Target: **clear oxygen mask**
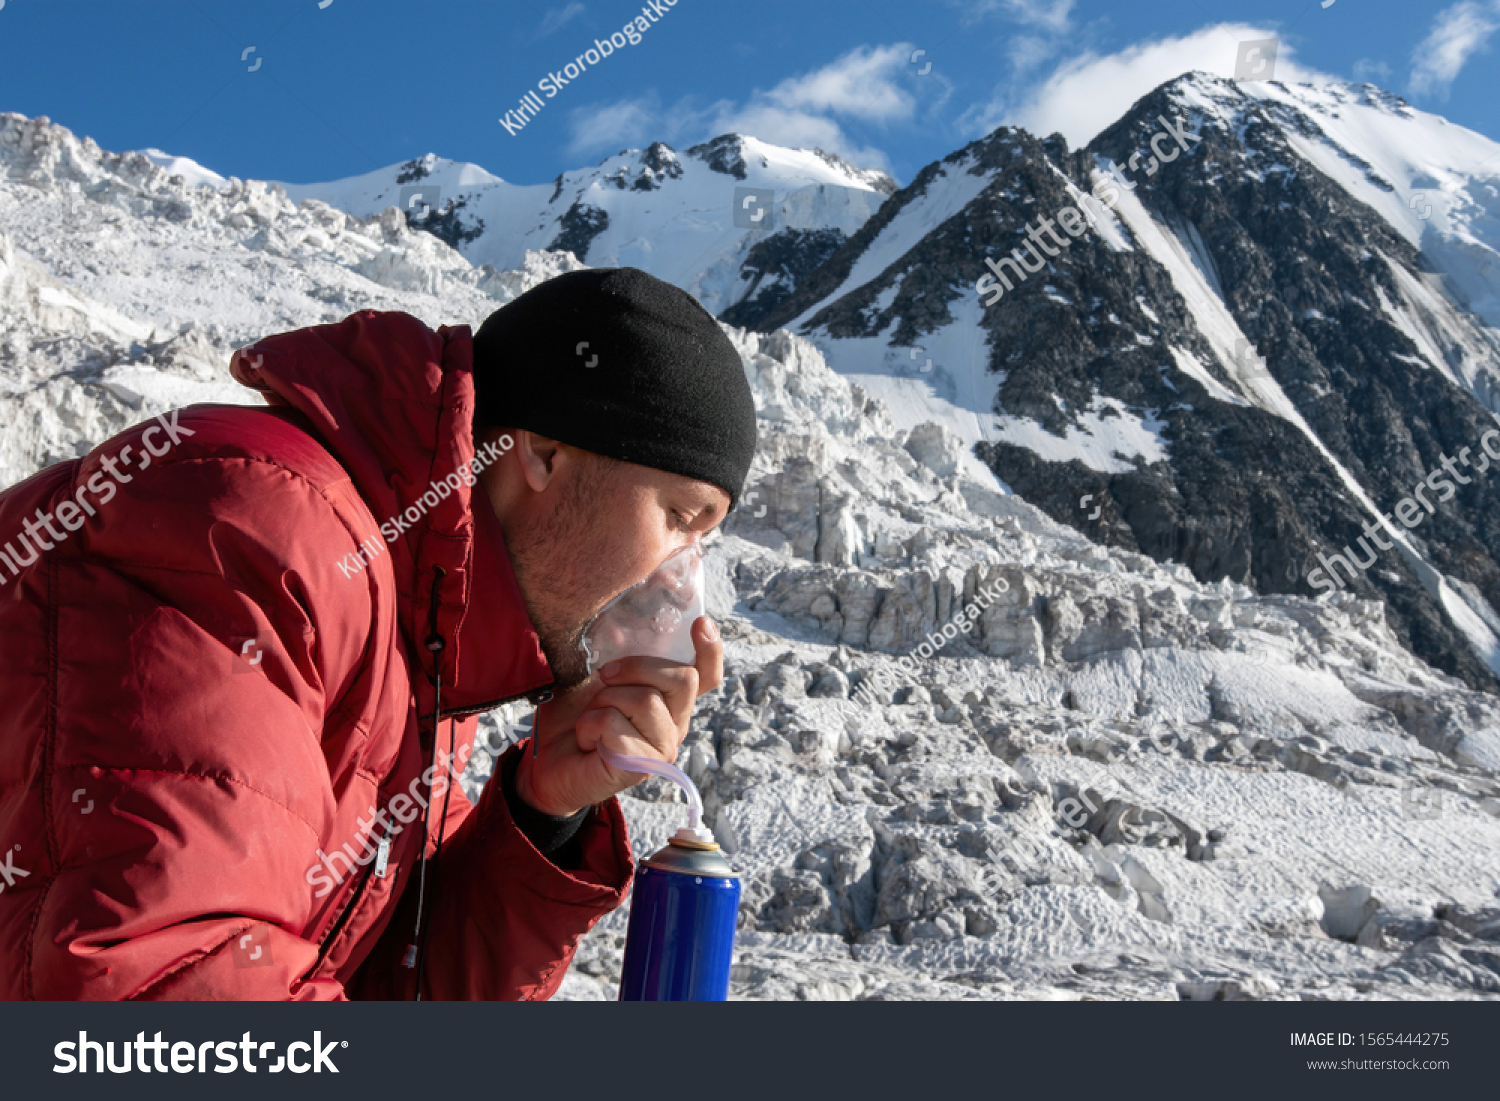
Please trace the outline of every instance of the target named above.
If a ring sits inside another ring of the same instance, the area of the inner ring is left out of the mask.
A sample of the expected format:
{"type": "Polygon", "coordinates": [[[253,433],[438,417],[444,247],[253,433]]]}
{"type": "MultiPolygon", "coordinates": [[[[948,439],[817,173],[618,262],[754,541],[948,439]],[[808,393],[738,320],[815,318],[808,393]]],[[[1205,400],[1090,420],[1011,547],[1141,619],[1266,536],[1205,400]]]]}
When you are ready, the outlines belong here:
{"type": "MultiPolygon", "coordinates": [[[[599,612],[584,629],[582,643],[590,674],[615,659],[638,656],[653,656],[692,665],[697,659],[691,632],[693,623],[704,614],[704,576],[701,545],[693,543],[667,558],[648,577],[623,591],[599,612]]],[[[656,759],[618,754],[600,745],[597,750],[609,766],[628,772],[657,775],[675,782],[682,790],[688,805],[687,823],[671,840],[695,845],[714,845],[714,836],[702,823],[702,799],[693,781],[674,764],[656,759]]]]}

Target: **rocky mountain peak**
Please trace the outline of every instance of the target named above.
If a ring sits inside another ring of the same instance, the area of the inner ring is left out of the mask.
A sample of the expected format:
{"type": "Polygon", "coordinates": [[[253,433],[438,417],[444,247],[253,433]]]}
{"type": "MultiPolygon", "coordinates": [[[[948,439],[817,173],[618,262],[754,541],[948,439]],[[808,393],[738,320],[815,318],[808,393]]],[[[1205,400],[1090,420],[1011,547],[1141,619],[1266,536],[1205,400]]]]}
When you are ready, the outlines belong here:
{"type": "Polygon", "coordinates": [[[740,134],[723,134],[707,142],[691,147],[684,154],[701,160],[714,171],[741,180],[746,179],[744,151],[744,139],[740,134]]]}

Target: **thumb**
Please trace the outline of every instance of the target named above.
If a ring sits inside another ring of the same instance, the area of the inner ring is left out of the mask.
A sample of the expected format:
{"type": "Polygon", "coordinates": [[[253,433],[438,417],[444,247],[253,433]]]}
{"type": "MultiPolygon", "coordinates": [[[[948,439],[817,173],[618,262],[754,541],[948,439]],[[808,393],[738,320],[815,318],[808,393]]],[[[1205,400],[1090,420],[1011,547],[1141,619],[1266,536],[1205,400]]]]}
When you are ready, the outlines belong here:
{"type": "Polygon", "coordinates": [[[698,694],[701,695],[716,688],[723,681],[723,643],[718,627],[712,619],[705,615],[695,621],[692,634],[696,652],[696,666],[699,681],[698,694]]]}

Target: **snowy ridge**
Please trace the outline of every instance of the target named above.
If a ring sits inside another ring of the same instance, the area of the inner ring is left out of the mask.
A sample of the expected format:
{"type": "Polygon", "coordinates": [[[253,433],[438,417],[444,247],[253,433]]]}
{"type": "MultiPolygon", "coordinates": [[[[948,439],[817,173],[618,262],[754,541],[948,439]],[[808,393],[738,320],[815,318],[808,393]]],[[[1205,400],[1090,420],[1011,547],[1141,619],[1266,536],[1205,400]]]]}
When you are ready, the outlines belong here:
{"type": "Polygon", "coordinates": [[[46,120],[4,113],[0,118],[0,283],[7,304],[0,339],[0,387],[8,430],[0,438],[0,484],[9,485],[49,463],[72,457],[137,420],[192,401],[259,403],[260,397],[229,379],[226,367],[231,351],[273,332],[338,320],[359,309],[404,310],[432,325],[478,324],[493,310],[539,280],[579,266],[570,256],[528,254],[517,272],[482,271],[430,234],[410,230],[396,211],[370,220],[355,218],[315,200],[294,204],[274,185],[231,178],[220,188],[198,186],[141,154],[109,154],[46,120]]]}
{"type": "Polygon", "coordinates": [[[848,236],[863,224],[895,186],[883,173],[859,169],[820,151],[777,147],[750,137],[727,135],[680,153],[659,142],[644,151],[627,149],[594,167],[561,174],[552,185],[513,186],[475,166],[428,156],[347,180],[305,185],[282,185],[293,199],[314,198],[364,218],[399,204],[405,188],[410,207],[413,188],[436,187],[435,208],[455,204],[456,231],[473,237],[453,242],[472,263],[504,269],[519,267],[527,250],[566,249],[596,267],[635,266],[686,288],[716,315],[744,297],[747,277],[740,272],[751,247],[768,233],[786,230],[836,230],[848,236]],[[735,222],[734,196],[741,187],[773,192],[769,231],[735,222]]]}
{"type": "Polygon", "coordinates": [[[1279,82],[1250,82],[1242,87],[1272,107],[1297,151],[1360,200],[1371,206],[1453,280],[1469,307],[1495,329],[1500,325],[1500,143],[1413,107],[1399,98],[1370,85],[1285,85],[1279,82]]]}
{"type": "MultiPolygon", "coordinates": [[[[1494,365],[1500,354],[1500,143],[1412,107],[1398,97],[1370,85],[1294,85],[1254,81],[1236,85],[1237,92],[1266,106],[1295,151],[1389,223],[1434,265],[1422,280],[1386,259],[1407,300],[1379,304],[1420,348],[1428,365],[1471,392],[1489,410],[1500,415],[1500,374],[1494,365]]],[[[1226,96],[1220,83],[1189,78],[1178,83],[1174,92],[1185,108],[1208,112],[1227,121],[1238,120],[1243,104],[1226,96]]]]}
{"type": "MultiPolygon", "coordinates": [[[[1332,453],[1270,375],[1248,376],[1236,369],[1239,359],[1235,350],[1253,346],[1224,305],[1222,295],[1211,289],[1204,262],[1192,262],[1189,255],[1200,255],[1178,234],[1157,222],[1132,193],[1121,195],[1116,209],[1142,248],[1167,269],[1179,293],[1191,306],[1200,327],[1220,357],[1225,374],[1234,380],[1245,400],[1271,412],[1296,427],[1333,468],[1347,490],[1412,565],[1425,586],[1439,602],[1490,669],[1500,675],[1500,633],[1490,628],[1496,614],[1479,594],[1473,593],[1467,602],[1454,592],[1455,583],[1431,565],[1404,531],[1386,517],[1346,466],[1332,453]]],[[[1046,439],[1032,446],[1045,457],[1046,439]]],[[[1075,447],[1073,457],[1083,449],[1075,447]]]]}
{"type": "MultiPolygon", "coordinates": [[[[1193,223],[1149,211],[1137,192],[1120,188],[1112,210],[1084,197],[1076,183],[1091,174],[1062,149],[1032,145],[1026,158],[1008,159],[996,152],[1031,138],[1002,131],[928,169],[866,228],[857,257],[847,249],[830,264],[838,278],[821,280],[815,301],[803,296],[787,326],[816,342],[832,366],[887,402],[899,428],[931,421],[955,432],[965,445],[1011,445],[1048,464],[1110,475],[1175,460],[1162,430],[1173,426],[1163,404],[1127,406],[1110,394],[1077,395],[1038,413],[1035,400],[1020,411],[1000,400],[1009,377],[1001,333],[1026,339],[1028,324],[978,308],[966,269],[994,248],[979,241],[1013,240],[1011,224],[1055,213],[1057,183],[1077,207],[1087,203],[1098,221],[1097,238],[1109,252],[1148,258],[1165,270],[1188,312],[1185,326],[1158,344],[1148,334],[1175,302],[1137,297],[1148,328],[1105,311],[1114,326],[1136,325],[1134,340],[1162,351],[1161,378],[1174,393],[1173,373],[1184,373],[1220,402],[1267,411],[1304,437],[1367,514],[1378,516],[1371,489],[1350,472],[1359,462],[1333,453],[1272,376],[1254,377],[1244,368],[1256,345],[1242,326],[1246,311],[1259,312],[1241,286],[1232,311],[1211,251],[1193,223]]],[[[1179,118],[1189,131],[1223,133],[1234,172],[1262,181],[1294,172],[1286,145],[1272,158],[1259,158],[1268,119],[1294,151],[1424,249],[1431,271],[1414,271],[1410,257],[1364,252],[1384,263],[1391,290],[1377,284],[1359,307],[1379,313],[1414,344],[1416,355],[1395,357],[1445,377],[1500,419],[1500,331],[1480,306],[1500,294],[1500,263],[1493,260],[1495,173],[1500,171],[1500,146],[1368,87],[1287,87],[1190,74],[1166,85],[1146,115],[1179,118]]],[[[1426,552],[1383,519],[1437,612],[1450,621],[1457,649],[1468,648],[1492,673],[1500,671],[1500,637],[1491,625],[1500,615],[1471,582],[1441,575],[1426,552]]],[[[1074,301],[1042,272],[1032,277],[1047,302],[1070,308],[1087,329],[1098,303],[1074,301]]],[[[1295,325],[1328,321],[1316,308],[1294,301],[1295,286],[1286,301],[1295,325]]],[[[1077,326],[1051,326],[1036,304],[1024,307],[1043,332],[1077,341],[1077,326]]],[[[1108,159],[1094,151],[1092,180],[1107,179],[1108,159]]],[[[1121,355],[1107,334],[1094,346],[1099,357],[1121,355]]],[[[1082,242],[1053,263],[1078,265],[1082,242]]],[[[1344,369],[1330,349],[1321,365],[1336,374],[1344,369]]],[[[1115,269],[1126,278],[1134,263],[1115,269]]]]}
{"type": "MultiPolygon", "coordinates": [[[[945,162],[939,166],[933,179],[927,182],[921,194],[907,202],[866,247],[843,282],[827,297],[836,300],[882,275],[925,238],[933,228],[968,206],[990,182],[990,176],[970,156],[951,163],[945,162]]],[[[788,327],[801,332],[812,312],[808,310],[788,327]]]]}

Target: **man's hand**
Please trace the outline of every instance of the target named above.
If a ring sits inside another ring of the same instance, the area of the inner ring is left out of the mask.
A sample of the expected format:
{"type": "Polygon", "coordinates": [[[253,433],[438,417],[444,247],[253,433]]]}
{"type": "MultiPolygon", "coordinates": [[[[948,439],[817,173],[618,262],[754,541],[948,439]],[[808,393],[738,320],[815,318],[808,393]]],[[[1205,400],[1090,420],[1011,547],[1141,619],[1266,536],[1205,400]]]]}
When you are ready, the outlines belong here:
{"type": "Polygon", "coordinates": [[[716,625],[705,615],[692,625],[697,664],[689,665],[654,657],[630,657],[609,663],[576,689],[539,707],[536,721],[537,759],[524,752],[516,777],[516,792],[528,805],[549,815],[567,817],[590,805],[604,801],[645,778],[639,774],[619,771],[607,765],[594,750],[601,744],[617,753],[675,762],[679,748],[687,733],[696,698],[721,684],[723,673],[723,645],[716,625]]]}

